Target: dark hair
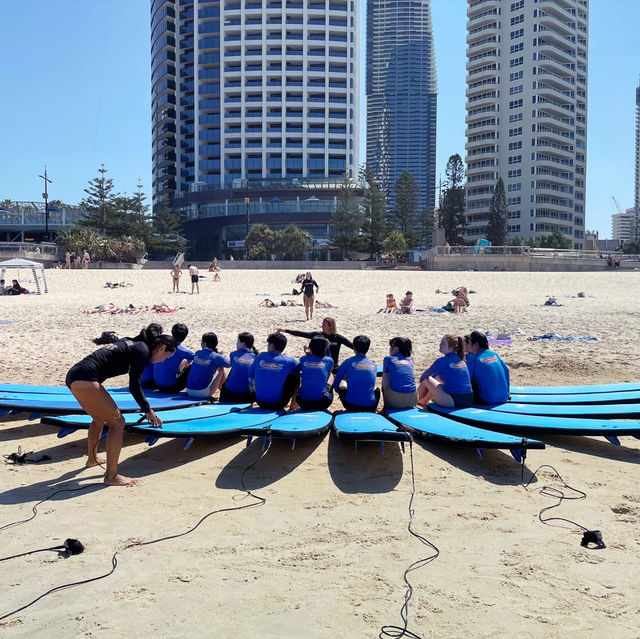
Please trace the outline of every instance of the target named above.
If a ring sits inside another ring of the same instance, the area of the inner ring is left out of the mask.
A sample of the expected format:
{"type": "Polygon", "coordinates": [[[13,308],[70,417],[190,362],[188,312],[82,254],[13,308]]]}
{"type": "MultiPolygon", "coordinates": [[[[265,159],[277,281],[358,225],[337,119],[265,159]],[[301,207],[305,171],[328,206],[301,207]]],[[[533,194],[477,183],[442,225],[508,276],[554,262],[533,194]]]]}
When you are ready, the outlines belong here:
{"type": "Polygon", "coordinates": [[[405,295],[412,295],[412,292],[411,291],[407,291],[405,295]]]}
{"type": "Polygon", "coordinates": [[[481,350],[487,350],[489,347],[489,343],[487,338],[485,334],[479,331],[473,331],[469,336],[469,341],[471,344],[478,345],[481,350]]]}
{"type": "Polygon", "coordinates": [[[389,343],[391,347],[397,347],[400,353],[406,357],[410,357],[412,352],[412,344],[410,338],[397,337],[393,337],[389,343]]]}
{"type": "Polygon", "coordinates": [[[363,335],[359,335],[353,338],[353,343],[354,351],[359,354],[363,354],[363,355],[367,353],[370,347],[370,340],[367,336],[363,335]]]}
{"type": "Polygon", "coordinates": [[[131,340],[135,342],[145,342],[151,351],[155,348],[157,339],[163,332],[162,326],[156,323],[151,323],[146,328],[142,329],[138,335],[131,340]]]}
{"type": "Polygon", "coordinates": [[[319,336],[314,336],[309,343],[309,348],[312,354],[318,357],[324,357],[326,353],[327,346],[327,342],[326,338],[319,336]]]}
{"type": "Polygon", "coordinates": [[[243,332],[238,335],[238,340],[242,342],[246,347],[250,349],[256,354],[258,353],[257,349],[254,346],[254,341],[255,341],[254,337],[251,333],[247,332],[243,332]]]}
{"type": "Polygon", "coordinates": [[[175,337],[165,334],[160,334],[157,338],[153,347],[150,347],[150,351],[152,352],[160,346],[164,346],[166,351],[170,353],[175,353],[177,349],[178,343],[175,337]]]}
{"type": "Polygon", "coordinates": [[[287,338],[284,334],[276,332],[277,333],[271,333],[267,338],[267,344],[272,344],[277,352],[283,352],[287,344],[287,338]]]}
{"type": "Polygon", "coordinates": [[[176,339],[178,343],[182,343],[187,336],[189,332],[188,328],[185,324],[181,323],[177,323],[172,327],[171,332],[172,336],[176,339]]]}
{"type": "Polygon", "coordinates": [[[458,356],[462,361],[465,361],[465,354],[464,349],[465,341],[463,337],[458,336],[451,334],[445,334],[443,339],[446,339],[449,346],[458,356]]]}
{"type": "Polygon", "coordinates": [[[205,347],[217,352],[218,338],[216,334],[212,332],[208,332],[203,335],[201,340],[205,347]]]}

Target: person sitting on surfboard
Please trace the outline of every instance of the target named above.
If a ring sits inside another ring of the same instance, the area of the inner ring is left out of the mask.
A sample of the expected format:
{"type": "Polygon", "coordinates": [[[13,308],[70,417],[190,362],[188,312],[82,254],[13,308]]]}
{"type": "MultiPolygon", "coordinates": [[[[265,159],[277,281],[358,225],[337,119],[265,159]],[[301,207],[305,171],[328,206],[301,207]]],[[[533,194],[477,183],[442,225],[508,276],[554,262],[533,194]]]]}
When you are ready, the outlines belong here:
{"type": "Polygon", "coordinates": [[[249,377],[249,371],[258,352],[254,346],[254,337],[251,333],[243,332],[238,335],[236,347],[237,349],[230,354],[229,359],[231,363],[231,370],[226,380],[220,390],[220,396],[219,401],[223,403],[253,403],[255,398],[250,388],[249,377]]]}
{"type": "Polygon", "coordinates": [[[382,390],[385,408],[409,408],[415,406],[418,399],[414,375],[414,362],[411,357],[412,349],[411,339],[400,337],[395,337],[390,340],[389,356],[385,357],[383,361],[382,390]]]}
{"type": "Polygon", "coordinates": [[[187,394],[192,397],[199,397],[204,398],[211,397],[221,386],[225,379],[224,367],[228,369],[231,365],[229,361],[217,351],[218,339],[216,333],[210,332],[202,335],[201,349],[195,353],[187,379],[187,394]]]}
{"type": "Polygon", "coordinates": [[[358,335],[353,340],[353,348],[355,356],[347,359],[341,364],[335,376],[333,386],[337,391],[344,408],[351,412],[376,412],[380,397],[380,389],[376,387],[377,365],[366,357],[370,344],[370,339],[364,335],[358,335]]]}
{"type": "Polygon", "coordinates": [[[171,330],[171,334],[176,340],[178,344],[176,352],[169,358],[163,362],[154,365],[153,370],[154,380],[157,387],[160,392],[171,394],[180,392],[186,388],[187,380],[189,372],[189,368],[194,358],[194,351],[183,346],[182,343],[188,335],[188,327],[182,323],[175,323],[171,330]]]}
{"type": "Polygon", "coordinates": [[[425,406],[431,401],[442,407],[457,408],[466,408],[472,405],[474,397],[468,368],[465,359],[465,341],[463,337],[449,334],[443,336],[439,349],[443,356],[437,360],[422,374],[418,391],[419,405],[425,406]]]}
{"type": "Polygon", "coordinates": [[[469,336],[467,362],[474,394],[475,403],[498,404],[508,401],[510,380],[509,369],[499,355],[489,349],[488,339],[484,333],[474,330],[469,336]]]}
{"type": "Polygon", "coordinates": [[[261,408],[279,410],[285,407],[297,390],[300,379],[300,363],[294,358],[283,354],[287,341],[286,335],[277,332],[269,335],[267,339],[268,350],[257,355],[249,371],[249,379],[255,393],[256,401],[261,408]]]}
{"type": "Polygon", "coordinates": [[[122,445],[125,420],[112,397],[103,386],[103,382],[109,378],[129,373],[129,390],[148,420],[158,427],[162,426],[162,421],[150,407],[140,384],[140,375],[148,362],[160,363],[176,352],[177,344],[174,337],[162,334],[162,328],[157,324],[150,324],[147,328],[142,330],[138,336],[132,339],[126,338],[104,346],[95,351],[73,366],[67,373],[65,383],[82,408],[92,419],[88,434],[88,459],[85,466],[90,467],[103,464],[104,460],[97,457],[97,449],[104,424],[108,424],[106,467],[104,484],[126,486],[135,484],[136,480],[118,474],[118,462],[122,445]]]}
{"type": "Polygon", "coordinates": [[[315,336],[310,341],[307,354],[300,359],[301,377],[301,385],[298,393],[295,398],[295,402],[301,409],[319,411],[325,410],[332,404],[334,397],[330,386],[327,382],[335,364],[331,357],[325,356],[329,343],[325,337],[315,336]]]}

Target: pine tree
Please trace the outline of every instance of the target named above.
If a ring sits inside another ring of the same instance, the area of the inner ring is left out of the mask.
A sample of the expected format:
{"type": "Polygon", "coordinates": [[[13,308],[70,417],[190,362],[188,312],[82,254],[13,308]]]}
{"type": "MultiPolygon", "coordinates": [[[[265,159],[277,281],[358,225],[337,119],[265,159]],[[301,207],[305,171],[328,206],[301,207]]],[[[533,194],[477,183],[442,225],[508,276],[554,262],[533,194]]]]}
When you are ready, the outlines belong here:
{"type": "Polygon", "coordinates": [[[501,177],[497,181],[489,208],[488,217],[487,239],[495,246],[504,246],[506,241],[508,226],[508,212],[506,195],[503,181],[501,177]]]}
{"type": "Polygon", "coordinates": [[[363,221],[361,229],[363,240],[372,259],[381,249],[383,240],[387,232],[385,196],[375,178],[374,172],[368,163],[361,168],[360,175],[361,180],[366,184],[366,189],[362,207],[363,211],[363,221]]]}
{"type": "Polygon", "coordinates": [[[464,167],[460,156],[456,154],[449,157],[445,171],[448,186],[444,191],[440,208],[439,226],[445,229],[445,240],[452,245],[459,245],[464,243],[463,235],[466,228],[465,204],[465,190],[463,185],[464,177],[464,167]]]}
{"type": "Polygon", "coordinates": [[[342,256],[345,257],[347,252],[360,249],[362,244],[362,239],[359,234],[360,229],[363,223],[363,217],[359,202],[357,201],[355,193],[356,186],[350,178],[345,174],[342,180],[336,208],[332,216],[331,222],[334,228],[335,232],[331,243],[342,251],[342,256]]]}
{"type": "Polygon", "coordinates": [[[402,234],[406,241],[409,248],[414,248],[419,242],[419,234],[415,232],[418,225],[418,195],[419,189],[412,175],[409,171],[403,171],[396,182],[395,187],[396,196],[394,210],[391,220],[391,226],[402,234]]]}
{"type": "Polygon", "coordinates": [[[89,182],[89,186],[84,191],[88,197],[84,198],[80,203],[80,207],[87,211],[85,218],[79,222],[80,225],[89,228],[93,228],[103,234],[113,232],[117,224],[116,206],[114,201],[115,197],[113,180],[106,177],[107,170],[102,163],[98,171],[100,175],[89,182]]]}

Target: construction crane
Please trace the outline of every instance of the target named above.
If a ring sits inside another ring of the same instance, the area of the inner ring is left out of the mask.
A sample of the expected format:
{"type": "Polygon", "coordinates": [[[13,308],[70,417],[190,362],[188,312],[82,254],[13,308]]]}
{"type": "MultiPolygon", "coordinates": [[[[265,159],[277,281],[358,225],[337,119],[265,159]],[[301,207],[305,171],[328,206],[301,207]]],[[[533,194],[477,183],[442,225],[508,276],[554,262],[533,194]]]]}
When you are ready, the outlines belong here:
{"type": "Polygon", "coordinates": [[[622,208],[616,199],[615,196],[612,196],[613,201],[617,210],[619,214],[624,214],[624,212],[622,208]]]}

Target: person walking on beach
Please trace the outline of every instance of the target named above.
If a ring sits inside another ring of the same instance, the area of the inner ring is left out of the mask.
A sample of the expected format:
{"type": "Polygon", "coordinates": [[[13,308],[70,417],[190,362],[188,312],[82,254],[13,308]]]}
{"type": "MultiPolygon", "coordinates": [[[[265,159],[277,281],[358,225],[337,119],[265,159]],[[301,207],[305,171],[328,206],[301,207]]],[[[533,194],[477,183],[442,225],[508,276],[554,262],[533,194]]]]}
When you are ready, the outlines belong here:
{"type": "Polygon", "coordinates": [[[162,334],[162,328],[156,324],[151,324],[135,338],[119,340],[98,349],[71,367],[66,376],[65,383],[82,408],[92,419],[88,434],[88,456],[86,468],[104,464],[104,460],[97,457],[97,450],[104,424],[109,427],[106,444],[106,470],[103,482],[108,485],[119,486],[134,485],[138,481],[118,474],[118,461],[122,446],[125,421],[113,398],[103,386],[103,382],[109,378],[129,373],[129,390],[148,420],[155,426],[162,426],[162,421],[150,407],[140,384],[140,377],[148,362],[159,363],[171,356],[177,348],[176,340],[171,336],[162,334]]]}
{"type": "Polygon", "coordinates": [[[320,289],[317,283],[312,277],[311,273],[307,271],[305,278],[301,283],[301,287],[303,295],[303,301],[305,310],[306,320],[309,320],[313,318],[314,302],[315,298],[314,287],[316,292],[320,289]]]}
{"type": "Polygon", "coordinates": [[[173,288],[172,291],[174,293],[179,293],[179,280],[182,275],[182,271],[177,264],[173,266],[171,272],[173,288]]]}
{"type": "Polygon", "coordinates": [[[89,254],[86,248],[83,252],[82,259],[82,268],[84,269],[88,269],[88,264],[90,263],[91,259],[89,254]]]}
{"type": "Polygon", "coordinates": [[[193,294],[195,289],[199,295],[199,271],[197,266],[189,264],[188,271],[190,275],[192,285],[191,290],[191,294],[193,294]]]}

